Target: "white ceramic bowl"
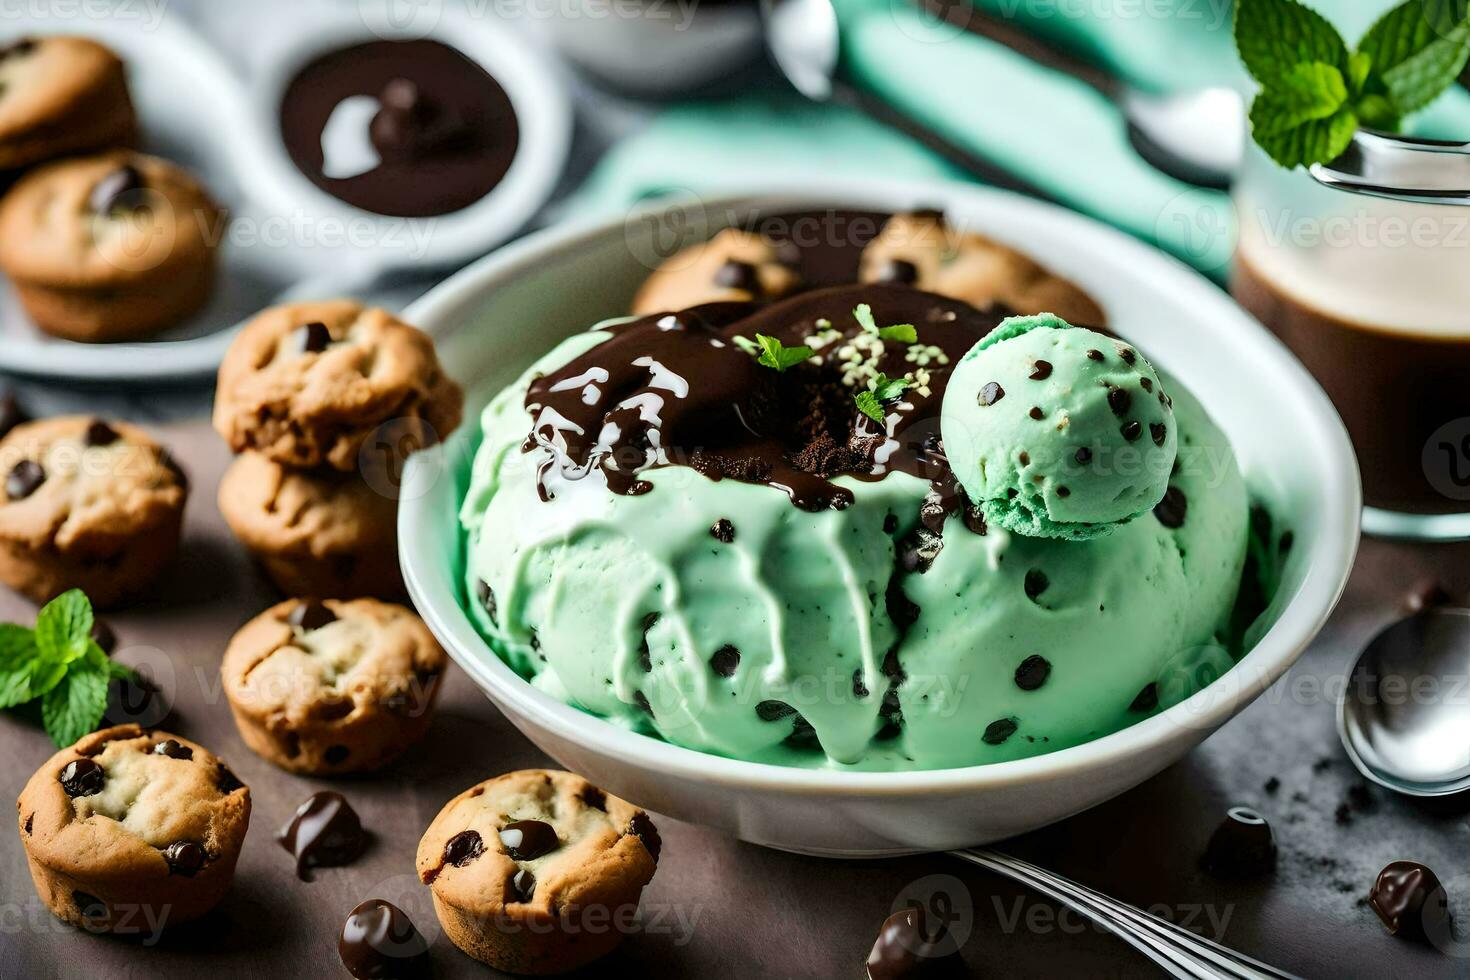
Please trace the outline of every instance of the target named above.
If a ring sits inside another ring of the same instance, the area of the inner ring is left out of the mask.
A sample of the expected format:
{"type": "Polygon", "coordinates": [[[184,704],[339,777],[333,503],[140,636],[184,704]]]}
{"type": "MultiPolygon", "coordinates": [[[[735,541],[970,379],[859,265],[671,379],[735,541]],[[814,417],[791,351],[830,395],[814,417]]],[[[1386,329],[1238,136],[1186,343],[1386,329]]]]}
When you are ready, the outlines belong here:
{"type": "Polygon", "coordinates": [[[556,229],[538,234],[476,264],[433,291],[407,313],[410,320],[439,334],[448,365],[470,382],[473,408],[559,338],[624,309],[653,256],[757,207],[765,212],[837,206],[893,210],[938,204],[953,220],[1025,249],[1091,292],[1109,312],[1111,322],[1193,390],[1228,432],[1254,490],[1267,496],[1294,529],[1295,541],[1263,636],[1233,670],[1191,699],[1131,727],[1077,747],[1019,761],[955,769],[891,773],[815,771],[749,763],[700,753],[622,729],[543,695],[505,666],[480,638],[458,602],[461,559],[456,513],[475,439],[469,425],[441,448],[413,459],[400,512],[403,567],[415,602],[447,650],[513,722],[549,755],[618,795],[670,816],[720,828],[751,842],[796,851],[838,856],[874,856],[979,844],[1035,829],[1114,797],[1172,764],[1279,678],[1321,628],[1345,585],[1357,546],[1360,490],[1356,463],[1341,421],[1319,387],[1277,341],[1208,281],[1149,247],[1072,213],[999,192],[958,185],[841,181],[677,206],[672,212],[639,211],[622,223],[556,229]],[[681,232],[656,244],[660,230],[681,232]]]}

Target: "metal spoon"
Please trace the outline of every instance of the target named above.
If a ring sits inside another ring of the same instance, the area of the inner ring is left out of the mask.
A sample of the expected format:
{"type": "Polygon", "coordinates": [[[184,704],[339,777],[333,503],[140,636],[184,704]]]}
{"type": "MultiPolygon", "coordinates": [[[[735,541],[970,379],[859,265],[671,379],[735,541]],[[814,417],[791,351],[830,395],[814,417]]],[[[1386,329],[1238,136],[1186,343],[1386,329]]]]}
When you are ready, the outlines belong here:
{"type": "Polygon", "coordinates": [[[1339,704],[1338,731],[1349,758],[1366,778],[1389,789],[1413,796],[1442,796],[1470,789],[1470,609],[1448,606],[1429,607],[1383,630],[1369,643],[1354,666],[1339,704]]]}
{"type": "MultiPolygon", "coordinates": [[[[1119,105],[1127,118],[1130,142],[1148,163],[1179,180],[1207,187],[1227,187],[1240,162],[1243,146],[1243,102],[1229,89],[1211,89],[1160,97],[1128,87],[1109,75],[967,4],[961,9],[948,0],[924,0],[933,15],[987,37],[1091,85],[1119,105]]],[[[766,43],[775,63],[796,89],[810,99],[853,106],[912,137],[959,166],[990,183],[1050,200],[1054,197],[969,150],[959,146],[881,100],[860,90],[841,79],[839,23],[830,0],[761,0],[766,20],[766,43]]]]}
{"type": "Polygon", "coordinates": [[[1397,200],[1434,204],[1470,205],[1470,143],[1423,139],[1358,131],[1344,154],[1329,163],[1311,166],[1310,172],[1314,179],[1326,186],[1354,193],[1397,200]]]}

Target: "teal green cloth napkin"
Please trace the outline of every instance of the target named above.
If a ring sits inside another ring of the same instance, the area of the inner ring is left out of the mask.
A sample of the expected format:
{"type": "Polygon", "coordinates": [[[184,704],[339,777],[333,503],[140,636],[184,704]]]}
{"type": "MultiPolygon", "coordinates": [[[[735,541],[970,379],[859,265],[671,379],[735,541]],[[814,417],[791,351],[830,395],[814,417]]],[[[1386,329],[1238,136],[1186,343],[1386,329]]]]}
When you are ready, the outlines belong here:
{"type": "MultiPolygon", "coordinates": [[[[1184,184],[1154,169],[1132,150],[1121,110],[1091,87],[1018,54],[1000,44],[936,21],[905,0],[836,0],[843,29],[844,64],[856,82],[947,136],[1038,186],[1068,206],[1155,244],[1210,275],[1223,276],[1233,245],[1234,214],[1226,194],[1184,184]]],[[[644,130],[613,147],[567,207],[573,214],[617,210],[662,193],[706,194],[737,190],[754,182],[804,177],[877,176],[914,180],[969,178],[906,137],[842,107],[806,103],[794,96],[766,93],[726,101],[689,103],[667,109],[644,130]]],[[[1223,0],[1152,0],[1148,3],[1086,4],[1071,0],[974,0],[979,4],[1088,57],[1134,85],[1154,89],[1225,84],[1250,90],[1235,57],[1228,16],[1216,12],[1223,0]],[[1129,11],[1173,11],[1172,16],[1124,16],[1129,11]]],[[[1449,92],[1416,122],[1417,133],[1470,138],[1470,92],[1449,92]]],[[[1314,5],[1340,24],[1348,38],[1355,40],[1375,16],[1364,0],[1319,0],[1314,5]]]]}

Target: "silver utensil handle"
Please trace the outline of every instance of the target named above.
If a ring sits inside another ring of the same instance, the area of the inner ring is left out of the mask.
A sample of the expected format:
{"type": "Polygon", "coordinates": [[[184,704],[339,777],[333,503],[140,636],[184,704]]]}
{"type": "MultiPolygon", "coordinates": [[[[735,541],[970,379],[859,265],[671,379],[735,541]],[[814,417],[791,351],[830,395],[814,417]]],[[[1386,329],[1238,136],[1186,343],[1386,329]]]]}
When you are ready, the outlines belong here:
{"type": "Polygon", "coordinates": [[[1293,975],[1246,956],[1162,919],[1022,860],[990,849],[976,848],[950,852],[953,856],[1003,875],[1064,905],[1125,941],[1162,968],[1168,975],[1185,980],[1299,980],[1293,975]]]}
{"type": "Polygon", "coordinates": [[[1312,177],[1325,186],[1357,194],[1411,202],[1454,205],[1470,205],[1470,143],[1421,139],[1359,131],[1343,154],[1329,163],[1314,165],[1308,169],[1312,177]]]}

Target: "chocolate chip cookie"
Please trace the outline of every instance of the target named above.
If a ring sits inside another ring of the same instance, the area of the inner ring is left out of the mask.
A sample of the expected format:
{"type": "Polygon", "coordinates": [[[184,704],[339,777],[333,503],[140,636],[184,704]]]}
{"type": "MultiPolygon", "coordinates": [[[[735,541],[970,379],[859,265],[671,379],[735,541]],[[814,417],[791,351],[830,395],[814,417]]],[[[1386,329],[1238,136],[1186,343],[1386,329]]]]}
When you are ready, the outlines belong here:
{"type": "Polygon", "coordinates": [[[95,607],[107,607],[145,591],[177,554],[188,483],[182,471],[141,428],[87,416],[66,416],[19,424],[0,443],[0,581],[41,603],[73,587],[85,590],[95,607]]]}
{"type": "Polygon", "coordinates": [[[524,770],[487,780],[458,795],[439,812],[419,843],[416,865],[420,879],[431,888],[435,910],[448,936],[463,952],[500,970],[523,974],[559,974],[595,960],[615,948],[632,925],[641,893],[655,873],[662,843],[647,813],[595,787],[580,776],[560,771],[524,770]]]}
{"type": "Polygon", "coordinates": [[[229,888],[252,809],[249,791],[219,759],[202,746],[180,737],[125,724],[91,734],[53,756],[31,778],[18,799],[19,831],[39,897],[57,917],[89,930],[141,935],[203,916],[219,902],[229,888]]]}
{"type": "Polygon", "coordinates": [[[423,736],[429,726],[447,658],[423,622],[405,607],[368,599],[346,601],[293,599],[279,604],[245,625],[232,639],[221,664],[224,690],[243,740],[253,751],[284,769],[301,774],[332,775],[373,770],[387,764],[423,736]]]}
{"type": "MultiPolygon", "coordinates": [[[[246,325],[229,350],[220,369],[213,425],[235,451],[254,450],[286,466],[301,468],[328,466],[345,472],[360,468],[359,453],[374,434],[387,439],[395,453],[412,452],[448,435],[460,423],[464,394],[441,368],[429,336],[382,311],[345,300],[270,308],[246,325]]],[[[366,451],[370,457],[379,447],[371,443],[366,451]]]]}
{"type": "Polygon", "coordinates": [[[203,306],[213,287],[217,246],[223,233],[223,213],[193,176],[164,159],[123,151],[47,164],[25,175],[0,201],[0,267],[10,277],[28,314],[42,330],[55,336],[79,342],[107,342],[140,339],[179,322],[203,306]]]}
{"type": "Polygon", "coordinates": [[[866,246],[861,259],[860,281],[899,283],[964,301],[984,311],[999,306],[1018,314],[1051,312],[1076,325],[1103,326],[1106,315],[1086,293],[1070,282],[1056,276],[1021,253],[981,235],[950,227],[941,212],[920,211],[892,216],[875,239],[866,246]]]}
{"type": "Polygon", "coordinates": [[[787,295],[799,286],[799,276],[781,247],[758,234],[737,229],[726,229],[707,242],[685,248],[664,261],[642,285],[634,299],[632,311],[635,315],[679,311],[701,304],[726,301],[772,300],[787,295]]]}
{"type": "Polygon", "coordinates": [[[135,144],[137,137],[137,120],[127,86],[124,64],[111,50],[89,39],[70,35],[17,39],[0,48],[0,170],[13,170],[67,154],[135,144]]]}
{"type": "Polygon", "coordinates": [[[397,503],[384,482],[328,469],[292,470],[255,451],[241,453],[224,475],[218,492],[219,509],[236,536],[252,551],[276,586],[285,594],[337,598],[368,597],[394,599],[405,595],[398,562],[396,525],[397,503]]]}

